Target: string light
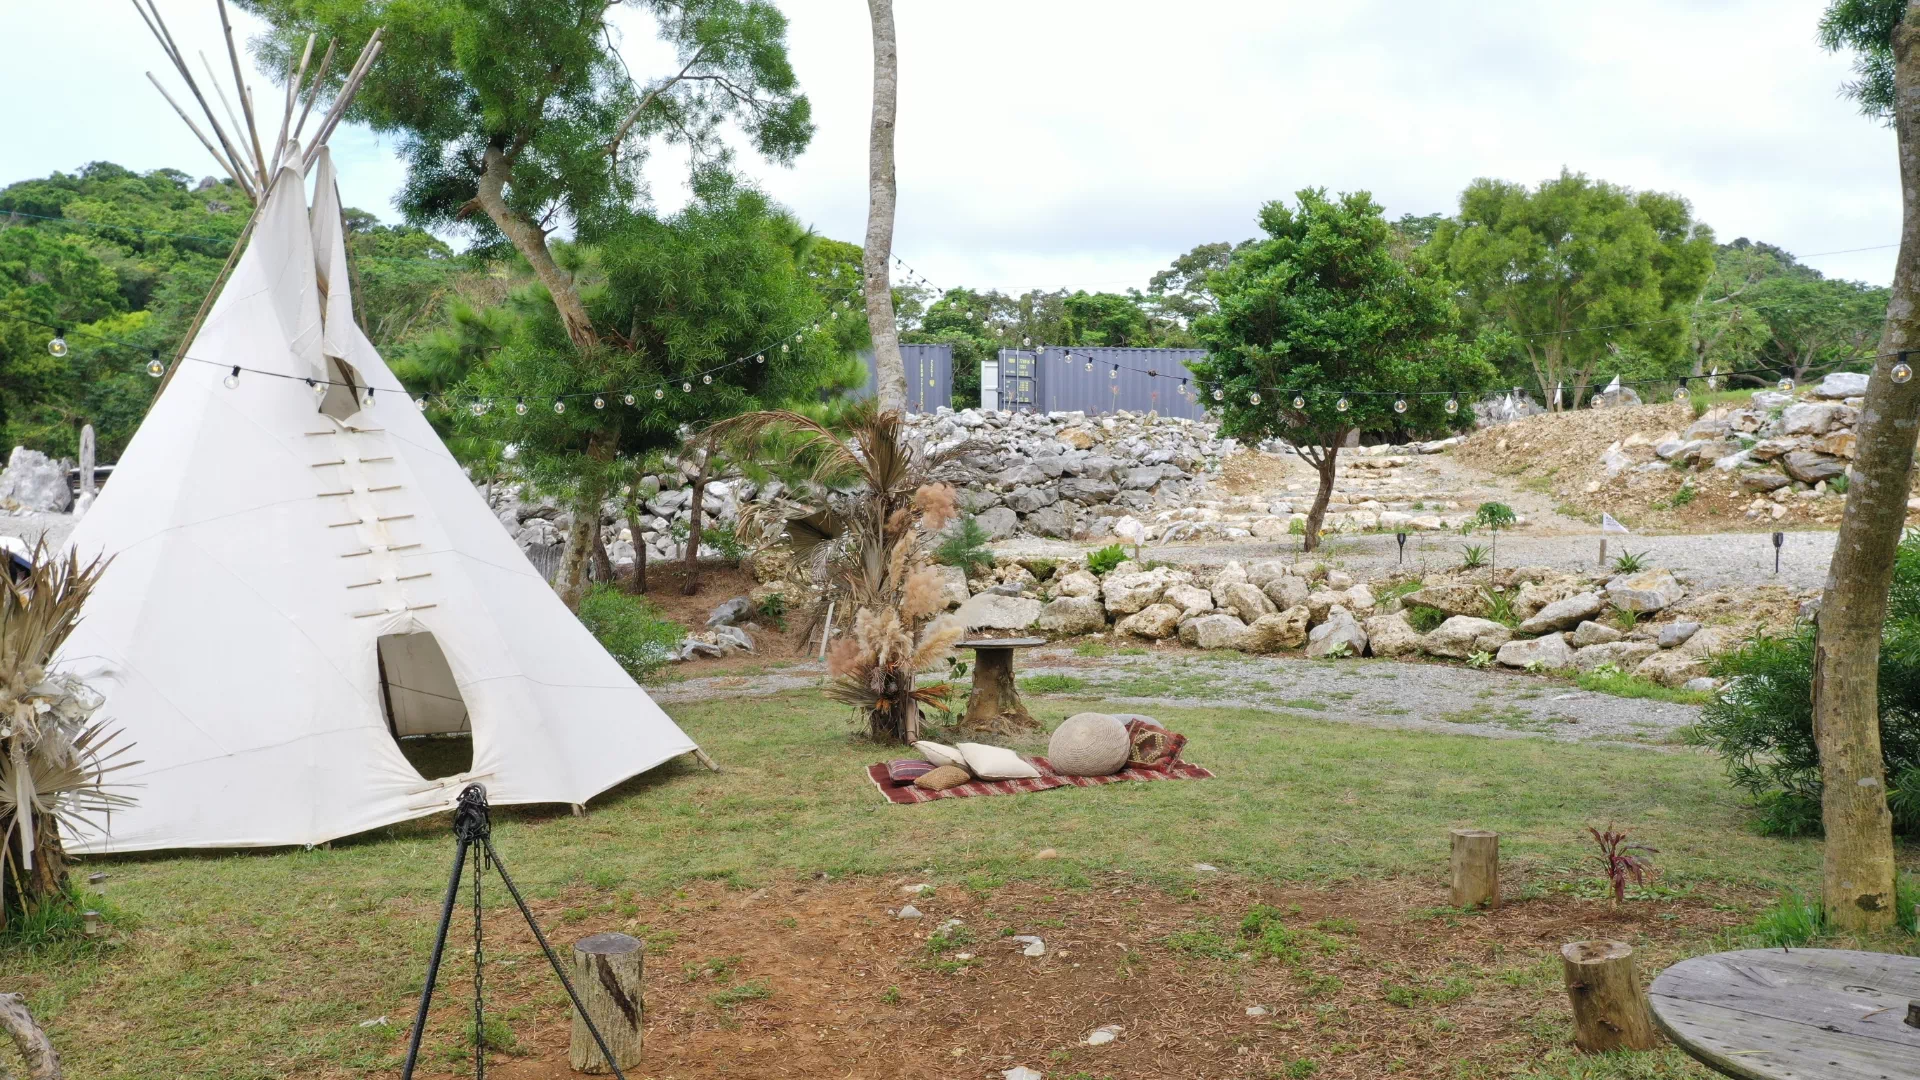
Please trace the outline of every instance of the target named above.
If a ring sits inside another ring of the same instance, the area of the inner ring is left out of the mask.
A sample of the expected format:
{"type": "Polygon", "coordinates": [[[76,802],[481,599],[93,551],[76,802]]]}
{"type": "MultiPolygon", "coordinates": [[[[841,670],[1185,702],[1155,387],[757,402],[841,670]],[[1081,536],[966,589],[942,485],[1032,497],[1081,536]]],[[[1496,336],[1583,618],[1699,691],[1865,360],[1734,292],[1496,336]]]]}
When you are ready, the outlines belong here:
{"type": "Polygon", "coordinates": [[[711,385],[713,381],[711,374],[705,374],[702,378],[703,385],[711,385]]]}
{"type": "Polygon", "coordinates": [[[1336,401],[1336,410],[1343,413],[1349,410],[1349,400],[1343,395],[1336,401]]]}
{"type": "Polygon", "coordinates": [[[68,355],[69,347],[64,337],[64,328],[56,328],[54,337],[48,342],[48,350],[51,355],[57,358],[62,358],[68,355]]]}
{"type": "Polygon", "coordinates": [[[237,387],[241,370],[240,365],[234,365],[228,375],[223,378],[223,385],[230,390],[237,387]]]}
{"type": "Polygon", "coordinates": [[[1183,378],[1176,388],[1176,393],[1184,399],[1187,395],[1187,388],[1188,380],[1183,378]]]}
{"type": "Polygon", "coordinates": [[[166,369],[160,358],[158,349],[153,349],[151,357],[146,367],[148,374],[153,377],[157,378],[163,375],[166,369]]]}
{"type": "Polygon", "coordinates": [[[1117,380],[1120,369],[1119,365],[1117,363],[1112,366],[1109,376],[1111,380],[1117,380]]]}
{"type": "Polygon", "coordinates": [[[1445,409],[1448,414],[1457,414],[1460,407],[1457,395],[1449,397],[1448,401],[1445,404],[1445,409]]]}
{"type": "Polygon", "coordinates": [[[563,399],[556,398],[553,404],[553,411],[557,414],[561,414],[565,412],[565,404],[563,399]]]}
{"type": "Polygon", "coordinates": [[[665,396],[665,392],[664,388],[656,388],[653,393],[654,398],[657,400],[663,400],[665,396]]]}
{"type": "Polygon", "coordinates": [[[308,377],[305,381],[308,387],[313,393],[317,401],[322,398],[327,394],[328,386],[308,377]]]}
{"type": "Polygon", "coordinates": [[[1890,377],[1895,384],[1904,384],[1912,378],[1913,370],[1906,360],[1906,354],[1901,352],[1890,370],[1890,377]]]}
{"type": "Polygon", "coordinates": [[[425,412],[427,408],[428,404],[425,397],[420,397],[415,399],[414,403],[418,411],[425,412]]]}
{"type": "Polygon", "coordinates": [[[1393,408],[1395,412],[1399,414],[1403,414],[1407,412],[1409,406],[1406,400],[1404,396],[1396,398],[1393,408]]]}
{"type": "Polygon", "coordinates": [[[1682,377],[1674,394],[1674,400],[1677,402],[1684,402],[1688,400],[1690,396],[1686,377],[1682,377]]]}
{"type": "Polygon", "coordinates": [[[781,352],[785,354],[789,353],[790,349],[788,344],[784,342],[781,345],[781,352]]]}
{"type": "Polygon", "coordinates": [[[1212,391],[1212,396],[1215,401],[1224,401],[1225,395],[1223,389],[1216,386],[1212,391]]]}
{"type": "Polygon", "coordinates": [[[1794,387],[1794,381],[1790,378],[1781,378],[1777,385],[1779,390],[1785,392],[1790,392],[1794,387]]]}
{"type": "Polygon", "coordinates": [[[1023,335],[1021,342],[1023,348],[1031,346],[1031,338],[1023,335]]]}
{"type": "Polygon", "coordinates": [[[755,355],[755,360],[756,364],[764,364],[765,360],[764,353],[755,355]]]}
{"type": "Polygon", "coordinates": [[[473,416],[478,417],[483,416],[487,410],[486,402],[480,400],[476,400],[470,404],[470,411],[473,416]]]}
{"type": "Polygon", "coordinates": [[[1094,363],[1090,356],[1085,362],[1084,371],[1091,372],[1094,368],[1094,363]]]}
{"type": "Polygon", "coordinates": [[[1257,391],[1249,394],[1249,401],[1250,405],[1257,406],[1261,403],[1261,396],[1257,391]]]}
{"type": "Polygon", "coordinates": [[[635,395],[630,392],[624,395],[623,399],[623,403],[628,406],[633,406],[636,400],[635,395]]]}
{"type": "Polygon", "coordinates": [[[1304,396],[1296,392],[1292,399],[1292,405],[1294,409],[1301,410],[1305,408],[1306,402],[1304,396]]]}
{"type": "Polygon", "coordinates": [[[690,382],[683,382],[682,388],[684,393],[691,393],[692,385],[690,382]]]}
{"type": "Polygon", "coordinates": [[[596,395],[593,400],[594,407],[598,410],[603,410],[605,406],[605,402],[602,396],[596,395]]]}
{"type": "Polygon", "coordinates": [[[528,414],[528,408],[523,397],[517,400],[515,410],[517,415],[524,416],[528,414]]]}

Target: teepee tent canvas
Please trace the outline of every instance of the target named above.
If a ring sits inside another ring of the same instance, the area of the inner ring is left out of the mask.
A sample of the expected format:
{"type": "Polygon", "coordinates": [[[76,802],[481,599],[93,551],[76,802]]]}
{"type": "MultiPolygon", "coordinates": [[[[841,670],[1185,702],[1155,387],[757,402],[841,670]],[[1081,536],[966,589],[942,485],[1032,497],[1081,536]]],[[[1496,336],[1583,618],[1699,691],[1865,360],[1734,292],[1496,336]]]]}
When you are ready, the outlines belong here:
{"type": "Polygon", "coordinates": [[[562,605],[510,538],[353,320],[338,197],[327,152],[290,150],[265,187],[246,250],[71,544],[81,555],[113,558],[58,662],[107,696],[102,712],[124,728],[143,763],[122,775],[138,803],[112,817],[109,833],[72,838],[76,852],[315,843],[451,808],[466,782],[484,782],[493,803],[577,803],[696,747],[562,605]],[[425,780],[400,751],[397,735],[471,731],[471,770],[425,780]],[[311,164],[316,194],[309,212],[301,163],[311,164]]]}

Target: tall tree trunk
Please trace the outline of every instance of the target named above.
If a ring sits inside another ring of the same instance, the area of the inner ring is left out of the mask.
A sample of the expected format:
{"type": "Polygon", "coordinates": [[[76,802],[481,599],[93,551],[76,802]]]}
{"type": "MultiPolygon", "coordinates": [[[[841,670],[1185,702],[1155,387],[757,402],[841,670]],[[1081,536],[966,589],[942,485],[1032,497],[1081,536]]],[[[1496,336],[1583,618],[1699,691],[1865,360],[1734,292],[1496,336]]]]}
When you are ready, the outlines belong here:
{"type": "Polygon", "coordinates": [[[872,24],[874,76],[870,138],[870,209],[864,249],[865,301],[877,375],[877,402],[883,410],[904,411],[907,389],[890,286],[891,245],[894,231],[896,200],[894,145],[898,74],[898,63],[891,0],[868,0],[872,24]]]}
{"type": "Polygon", "coordinates": [[[648,546],[642,535],[640,516],[636,505],[630,503],[626,510],[635,554],[635,562],[629,592],[633,594],[644,594],[647,590],[647,582],[646,578],[648,546]]]}
{"type": "MultiPolygon", "coordinates": [[[[1822,769],[1824,844],[1823,895],[1827,917],[1837,928],[1855,931],[1884,930],[1893,924],[1895,863],[1878,716],[1878,660],[1894,560],[1904,524],[1920,411],[1920,379],[1896,385],[1889,375],[1894,359],[1882,356],[1873,366],[1859,422],[1857,456],[1819,613],[1814,676],[1814,722],[1822,769]]],[[[1895,57],[1894,115],[1903,201],[1901,246],[1879,349],[1882,354],[1920,347],[1920,48],[1920,0],[1911,0],[1892,40],[1895,57]]]]}
{"type": "Polygon", "coordinates": [[[485,152],[484,167],[478,182],[475,200],[518,251],[527,259],[537,278],[547,289],[572,341],[584,350],[598,340],[572,277],[555,263],[546,243],[547,232],[512,210],[506,202],[505,194],[518,148],[506,150],[490,146],[485,152]]]}
{"type": "Polygon", "coordinates": [[[606,546],[604,535],[604,522],[596,518],[593,528],[589,548],[594,572],[598,581],[613,583],[617,579],[606,546]]]}
{"type": "Polygon", "coordinates": [[[596,434],[589,440],[588,457],[595,463],[582,483],[572,511],[573,518],[568,531],[560,575],[562,599],[570,609],[577,611],[585,590],[585,568],[590,557],[590,545],[596,540],[604,491],[604,464],[612,459],[614,447],[610,435],[596,434]]]}
{"type": "Polygon", "coordinates": [[[1348,433],[1343,430],[1336,434],[1330,445],[1320,449],[1320,459],[1307,459],[1317,471],[1319,481],[1314,501],[1308,515],[1303,551],[1316,551],[1320,544],[1320,534],[1335,482],[1337,461],[1340,445],[1348,433]]]}
{"type": "Polygon", "coordinates": [[[689,507],[690,516],[687,545],[684,557],[685,567],[685,580],[682,587],[682,594],[692,596],[699,590],[699,557],[703,528],[703,501],[712,455],[708,450],[696,450],[700,455],[700,466],[694,478],[689,507]]]}

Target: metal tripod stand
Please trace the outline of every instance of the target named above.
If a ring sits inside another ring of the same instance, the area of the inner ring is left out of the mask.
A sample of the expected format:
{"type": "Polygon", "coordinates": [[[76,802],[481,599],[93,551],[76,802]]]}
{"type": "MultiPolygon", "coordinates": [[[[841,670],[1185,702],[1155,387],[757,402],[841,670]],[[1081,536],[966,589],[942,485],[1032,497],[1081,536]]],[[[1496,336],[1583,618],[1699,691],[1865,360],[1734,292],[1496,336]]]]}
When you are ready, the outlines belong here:
{"type": "Polygon", "coordinates": [[[444,951],[458,892],[471,847],[479,846],[473,860],[474,945],[474,1080],[484,1080],[486,1043],[483,1009],[483,959],[481,881],[485,866],[491,864],[506,887],[572,1003],[577,1015],[583,1020],[617,1080],[626,1080],[608,1045],[584,1007],[553,950],[491,842],[490,814],[484,786],[474,782],[461,791],[453,823],[456,845],[454,861],[403,1068],[402,1080],[412,1080],[444,951]]]}

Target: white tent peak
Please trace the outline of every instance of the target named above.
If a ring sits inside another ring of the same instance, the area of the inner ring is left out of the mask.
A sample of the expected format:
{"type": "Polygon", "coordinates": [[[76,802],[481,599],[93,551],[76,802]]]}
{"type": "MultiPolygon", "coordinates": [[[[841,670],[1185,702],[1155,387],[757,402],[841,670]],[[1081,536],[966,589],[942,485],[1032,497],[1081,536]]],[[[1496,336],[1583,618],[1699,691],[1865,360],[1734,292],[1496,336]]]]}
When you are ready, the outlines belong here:
{"type": "Polygon", "coordinates": [[[57,664],[89,680],[144,761],[123,779],[137,788],[138,804],[112,817],[110,834],[73,837],[78,852],[316,843],[452,808],[466,782],[484,781],[492,803],[578,803],[696,747],[568,611],[515,544],[353,320],[339,203],[324,147],[315,156],[317,190],[309,213],[301,169],[291,161],[273,173],[250,240],[201,328],[69,544],[83,557],[113,557],[57,664]],[[473,764],[455,775],[427,780],[403,755],[398,737],[470,731],[473,764]],[[347,381],[356,387],[324,384],[318,403],[305,380],[347,381]],[[243,369],[232,389],[222,384],[236,364],[243,369]]]}

